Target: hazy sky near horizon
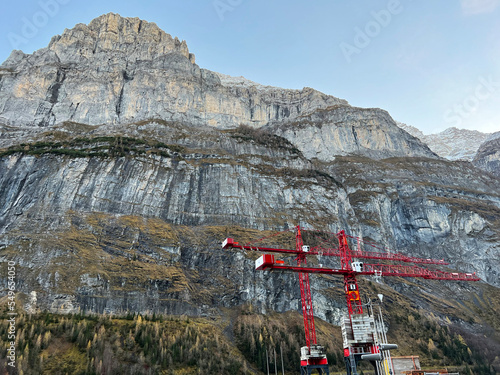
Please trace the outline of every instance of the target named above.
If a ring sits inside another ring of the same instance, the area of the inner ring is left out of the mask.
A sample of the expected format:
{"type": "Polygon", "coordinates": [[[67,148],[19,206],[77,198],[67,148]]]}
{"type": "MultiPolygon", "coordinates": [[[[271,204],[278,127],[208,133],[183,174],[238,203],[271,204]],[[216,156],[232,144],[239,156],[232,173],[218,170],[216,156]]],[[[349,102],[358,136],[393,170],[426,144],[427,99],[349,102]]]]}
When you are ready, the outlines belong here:
{"type": "Polygon", "coordinates": [[[113,12],[128,17],[137,17],[155,23],[166,32],[187,42],[190,51],[196,55],[196,62],[200,67],[235,76],[242,76],[261,84],[300,89],[306,86],[345,99],[353,106],[384,108],[396,120],[415,126],[427,134],[441,131],[452,126],[486,132],[500,131],[500,0],[383,0],[340,1],[336,0],[186,0],[182,1],[52,0],[3,2],[0,26],[0,61],[4,61],[14,48],[29,53],[48,45],[50,38],[79,23],[87,23],[104,13],[113,12]]]}

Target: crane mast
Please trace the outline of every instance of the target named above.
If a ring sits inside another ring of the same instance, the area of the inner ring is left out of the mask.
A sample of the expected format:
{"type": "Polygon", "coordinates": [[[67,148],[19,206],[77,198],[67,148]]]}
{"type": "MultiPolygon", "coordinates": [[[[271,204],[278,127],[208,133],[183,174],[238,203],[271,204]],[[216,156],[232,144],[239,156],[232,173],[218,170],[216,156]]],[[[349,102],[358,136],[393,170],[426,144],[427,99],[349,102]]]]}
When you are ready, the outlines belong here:
{"type": "MultiPolygon", "coordinates": [[[[309,273],[299,272],[299,279],[301,295],[301,300],[304,323],[306,341],[306,345],[309,349],[313,345],[317,345],[316,334],[313,311],[311,288],[310,288],[309,273]]],[[[296,229],[296,249],[298,253],[297,258],[296,257],[298,267],[305,266],[307,265],[306,253],[303,251],[304,247],[299,225],[296,229]]]]}
{"type": "Polygon", "coordinates": [[[367,360],[373,364],[377,375],[394,373],[390,359],[389,350],[398,346],[386,343],[382,318],[375,319],[370,306],[368,313],[364,312],[356,276],[361,275],[370,275],[412,277],[440,280],[480,281],[474,273],[462,273],[428,269],[415,264],[448,265],[444,260],[416,258],[393,252],[383,252],[363,251],[359,248],[353,252],[348,246],[348,237],[356,239],[347,235],[344,230],[337,232],[338,248],[326,248],[319,246],[311,247],[303,244],[302,230],[299,225],[295,229],[295,249],[289,249],[241,245],[228,237],[222,244],[223,249],[234,248],[245,250],[296,255],[296,265],[285,265],[284,261],[278,260],[271,254],[265,254],[256,260],[255,265],[256,270],[277,270],[297,272],[299,277],[306,343],[301,349],[301,375],[310,375],[314,369],[321,374],[329,374],[328,364],[324,348],[317,344],[309,277],[310,273],[342,275],[344,279],[344,290],[347,306],[347,312],[341,323],[344,351],[344,358],[348,375],[357,375],[356,367],[359,360],[367,360]],[[340,269],[307,266],[307,255],[335,256],[340,258],[340,269]],[[412,265],[384,264],[366,264],[356,259],[373,259],[413,263],[412,265]]]}
{"type": "MultiPolygon", "coordinates": [[[[301,269],[308,270],[306,256],[311,248],[304,245],[300,226],[295,227],[295,250],[288,249],[260,247],[245,245],[240,245],[231,238],[227,238],[222,245],[223,248],[237,248],[246,250],[290,254],[296,255],[296,261],[297,265],[294,269],[298,272],[301,296],[301,302],[306,343],[306,346],[301,347],[301,375],[309,375],[316,369],[320,375],[329,375],[328,363],[325,351],[323,346],[317,344],[316,333],[314,319],[312,297],[309,278],[309,272],[300,272],[301,269]]],[[[275,264],[274,256],[266,254],[256,261],[256,268],[259,269],[259,263],[264,266],[270,263],[275,264]]],[[[277,264],[285,264],[281,260],[277,264]]]]}
{"type": "Polygon", "coordinates": [[[356,278],[356,274],[352,267],[352,256],[347,242],[347,238],[344,231],[342,229],[337,235],[339,242],[339,249],[341,265],[341,271],[343,271],[344,279],[344,290],[346,298],[348,311],[349,315],[358,314],[362,314],[363,310],[361,302],[359,290],[356,278]]]}

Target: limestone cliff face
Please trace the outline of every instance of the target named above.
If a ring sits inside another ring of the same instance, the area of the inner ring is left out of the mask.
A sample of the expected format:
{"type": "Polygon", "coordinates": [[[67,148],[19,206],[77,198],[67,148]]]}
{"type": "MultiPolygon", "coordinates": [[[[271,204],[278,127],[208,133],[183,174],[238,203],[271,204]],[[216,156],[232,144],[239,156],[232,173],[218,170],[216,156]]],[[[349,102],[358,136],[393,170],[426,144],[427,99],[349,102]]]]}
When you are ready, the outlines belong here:
{"type": "MultiPolygon", "coordinates": [[[[345,191],[334,178],[313,169],[311,163],[285,141],[278,147],[269,148],[242,135],[210,129],[198,129],[197,133],[182,137],[182,149],[163,154],[127,152],[123,157],[113,157],[105,141],[95,138],[102,157],[60,156],[55,142],[53,150],[45,149],[42,155],[17,152],[0,159],[0,226],[1,230],[0,259],[15,257],[19,263],[20,284],[27,294],[38,292],[38,307],[60,311],[61,307],[97,311],[155,311],[176,314],[214,314],[221,307],[231,307],[247,302],[255,304],[259,311],[284,311],[298,309],[300,298],[296,277],[255,275],[252,260],[242,253],[230,254],[220,248],[220,243],[230,228],[250,228],[254,231],[291,228],[297,221],[312,226],[317,222],[334,229],[348,224],[347,218],[354,216],[345,191]],[[134,263],[148,265],[147,269],[129,268],[134,263]],[[332,214],[338,216],[338,222],[331,223],[332,214]]],[[[333,321],[337,320],[342,303],[317,294],[318,315],[333,321]]],[[[192,128],[161,125],[163,137],[158,140],[168,143],[188,133],[192,128]]],[[[137,126],[135,136],[151,134],[159,124],[137,126]]],[[[314,287],[319,291],[330,287],[324,280],[314,287]]]]}
{"type": "Polygon", "coordinates": [[[333,161],[336,155],[347,155],[351,154],[363,155],[373,158],[384,158],[392,156],[414,156],[437,157],[424,143],[398,127],[395,122],[387,112],[379,109],[365,109],[342,105],[339,105],[325,109],[319,109],[310,114],[301,116],[296,119],[287,119],[280,122],[272,122],[269,126],[270,131],[284,137],[299,148],[307,158],[315,158],[325,161],[333,161]]]}
{"type": "MultiPolygon", "coordinates": [[[[262,86],[241,78],[229,77],[199,68],[185,45],[147,22],[108,14],[53,38],[49,46],[29,56],[15,51],[0,69],[0,260],[16,259],[20,294],[28,296],[35,291],[40,308],[69,311],[155,311],[179,314],[212,314],[246,302],[255,304],[260,311],[298,309],[300,298],[295,275],[265,275],[253,272],[254,254],[222,251],[219,244],[227,235],[247,241],[298,225],[335,232],[343,228],[349,233],[411,255],[449,260],[451,269],[475,272],[488,284],[476,288],[478,295],[487,287],[499,292],[500,196],[497,178],[466,163],[442,160],[415,138],[397,127],[387,111],[351,107],[344,101],[311,89],[291,90],[262,86]]],[[[335,323],[344,304],[339,281],[317,277],[312,282],[317,315],[335,323]]],[[[335,260],[314,259],[317,263],[336,265],[335,260]]],[[[459,287],[451,288],[453,297],[461,295],[459,287]]],[[[441,289],[430,282],[425,289],[441,289]]],[[[417,296],[419,287],[411,287],[417,296]]]]}
{"type": "Polygon", "coordinates": [[[181,121],[195,125],[207,125],[224,128],[235,127],[241,124],[261,126],[270,120],[296,116],[318,108],[346,102],[308,88],[301,90],[285,90],[278,88],[259,90],[254,87],[229,87],[222,84],[218,74],[199,68],[195,63],[194,55],[189,53],[186,43],[170,36],[154,24],[109,13],[93,20],[89,25],[79,24],[52,39],[48,47],[27,56],[17,50],[1,65],[0,108],[0,120],[7,125],[18,127],[48,127],[70,121],[92,125],[126,123],[154,118],[181,121]]]}
{"type": "MultiPolygon", "coordinates": [[[[0,158],[0,196],[1,260],[13,258],[19,263],[20,290],[28,295],[33,291],[39,293],[39,306],[57,311],[61,305],[102,312],[106,311],[147,310],[174,313],[211,314],[219,308],[251,302],[261,311],[297,309],[300,301],[296,276],[260,275],[253,271],[253,256],[238,252],[229,254],[219,246],[226,236],[253,239],[263,236],[262,230],[283,230],[297,225],[336,232],[340,229],[404,253],[422,257],[443,258],[451,262],[451,269],[477,273],[486,282],[498,286],[500,242],[497,221],[500,216],[500,197],[496,178],[480,172],[470,164],[425,158],[393,158],[378,160],[361,157],[338,157],[332,162],[310,161],[283,139],[271,138],[261,143],[262,133],[243,134],[206,128],[189,135],[190,127],[152,123],[127,130],[139,140],[154,133],[167,146],[177,139],[177,146],[159,154],[152,145],[119,138],[110,141],[101,136],[78,143],[72,150],[81,152],[64,154],[65,146],[57,142],[30,145],[0,158]],[[124,152],[119,156],[112,154],[112,144],[124,152]],[[100,154],[91,157],[89,150],[99,150],[100,154]]],[[[329,298],[334,280],[313,278],[317,316],[337,323],[343,305],[342,298],[329,298]]],[[[336,259],[316,259],[320,263],[337,267],[336,259]]]]}
{"type": "MultiPolygon", "coordinates": [[[[10,230],[12,222],[21,227],[36,216],[42,221],[46,215],[51,216],[72,210],[86,212],[103,212],[119,215],[134,215],[148,217],[156,217],[171,223],[185,225],[224,225],[229,222],[262,230],[275,228],[277,222],[290,224],[300,218],[293,216],[294,207],[305,210],[311,197],[327,211],[334,212],[345,218],[349,206],[345,207],[346,193],[332,182],[324,186],[314,182],[297,189],[293,187],[294,179],[286,175],[310,167],[306,161],[296,163],[284,161],[280,163],[267,165],[264,156],[254,155],[250,156],[221,155],[215,152],[207,154],[193,152],[176,158],[153,155],[99,159],[83,157],[75,159],[50,155],[41,157],[16,154],[2,158],[0,183],[2,194],[0,198],[0,234],[10,230]]],[[[302,219],[307,220],[319,216],[311,212],[302,219]]]]}
{"type": "Polygon", "coordinates": [[[472,271],[476,267],[482,268],[482,279],[499,286],[500,276],[500,265],[497,254],[500,250],[498,241],[500,233],[495,223],[500,213],[497,179],[480,172],[470,163],[417,158],[405,160],[407,158],[391,158],[380,161],[359,160],[358,158],[345,158],[328,167],[329,172],[337,177],[346,187],[351,204],[364,235],[380,243],[387,241],[387,247],[418,253],[425,258],[438,256],[438,258],[451,259],[459,269],[472,271]]]}

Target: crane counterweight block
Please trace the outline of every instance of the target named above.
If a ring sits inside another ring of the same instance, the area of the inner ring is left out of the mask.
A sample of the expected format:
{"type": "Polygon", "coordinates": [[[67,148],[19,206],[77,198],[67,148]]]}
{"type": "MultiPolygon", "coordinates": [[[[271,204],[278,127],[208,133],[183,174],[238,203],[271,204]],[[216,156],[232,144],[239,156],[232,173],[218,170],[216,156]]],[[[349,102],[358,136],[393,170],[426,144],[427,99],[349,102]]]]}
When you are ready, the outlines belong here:
{"type": "Polygon", "coordinates": [[[258,270],[263,270],[274,265],[275,261],[275,259],[274,255],[268,254],[264,254],[255,261],[255,269],[258,270]]]}
{"type": "Polygon", "coordinates": [[[223,241],[222,246],[223,249],[232,248],[235,243],[233,239],[231,238],[227,238],[223,241]]]}

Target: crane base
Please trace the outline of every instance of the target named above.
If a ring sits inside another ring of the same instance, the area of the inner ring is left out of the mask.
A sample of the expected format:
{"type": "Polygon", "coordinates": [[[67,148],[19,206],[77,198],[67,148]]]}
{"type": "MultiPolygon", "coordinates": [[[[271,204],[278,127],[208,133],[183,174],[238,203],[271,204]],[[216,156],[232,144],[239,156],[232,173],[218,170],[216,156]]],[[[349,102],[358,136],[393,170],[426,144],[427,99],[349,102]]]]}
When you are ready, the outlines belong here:
{"type": "MultiPolygon", "coordinates": [[[[351,364],[351,360],[350,357],[344,357],[344,363],[345,361],[347,375],[358,375],[358,373],[353,373],[351,364]]],[[[377,361],[369,361],[369,362],[374,368],[374,374],[377,375],[381,375],[378,371],[377,365],[377,361]]],[[[361,355],[356,355],[354,356],[355,364],[354,368],[356,368],[358,364],[361,359],[361,355]]]]}
{"type": "Polygon", "coordinates": [[[305,366],[301,366],[301,370],[300,374],[303,375],[311,375],[315,369],[316,370],[317,370],[319,375],[330,375],[328,365],[307,365],[305,366]]]}

